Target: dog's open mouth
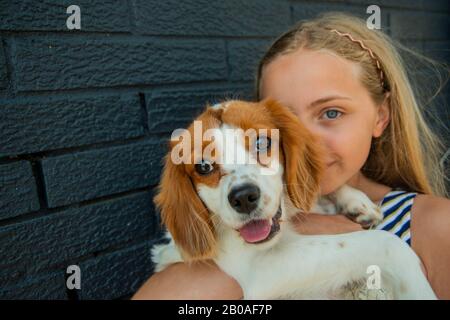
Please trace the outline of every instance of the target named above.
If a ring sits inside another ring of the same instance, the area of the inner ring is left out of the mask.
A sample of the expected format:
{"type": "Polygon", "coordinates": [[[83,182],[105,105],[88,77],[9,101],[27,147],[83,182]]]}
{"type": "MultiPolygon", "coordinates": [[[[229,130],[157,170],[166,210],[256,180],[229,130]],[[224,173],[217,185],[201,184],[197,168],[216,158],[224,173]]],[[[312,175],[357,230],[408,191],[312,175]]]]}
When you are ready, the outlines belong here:
{"type": "Polygon", "coordinates": [[[271,239],[280,229],[280,221],[282,210],[281,212],[281,205],[278,209],[276,214],[270,219],[263,220],[261,219],[257,220],[253,220],[249,222],[239,229],[238,230],[242,238],[248,243],[256,244],[265,242],[271,239]]]}

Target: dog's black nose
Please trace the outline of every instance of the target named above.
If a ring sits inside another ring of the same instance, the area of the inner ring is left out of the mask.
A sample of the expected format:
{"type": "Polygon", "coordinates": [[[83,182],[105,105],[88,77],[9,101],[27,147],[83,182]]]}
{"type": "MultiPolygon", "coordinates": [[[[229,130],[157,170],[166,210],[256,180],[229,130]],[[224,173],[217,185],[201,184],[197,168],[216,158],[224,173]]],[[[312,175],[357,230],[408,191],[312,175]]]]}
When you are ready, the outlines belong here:
{"type": "Polygon", "coordinates": [[[257,207],[260,196],[260,189],[256,185],[250,184],[246,184],[239,186],[232,189],[229,194],[228,197],[229,202],[232,208],[234,208],[237,212],[242,213],[249,214],[257,207]]]}

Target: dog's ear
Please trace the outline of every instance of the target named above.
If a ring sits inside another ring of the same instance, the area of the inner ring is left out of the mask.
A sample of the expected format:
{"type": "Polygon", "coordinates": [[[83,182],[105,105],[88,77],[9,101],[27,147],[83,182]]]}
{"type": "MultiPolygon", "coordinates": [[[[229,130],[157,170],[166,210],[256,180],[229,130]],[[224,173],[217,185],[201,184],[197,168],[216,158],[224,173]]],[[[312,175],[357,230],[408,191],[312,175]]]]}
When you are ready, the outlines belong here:
{"type": "Polygon", "coordinates": [[[161,181],[158,187],[158,192],[153,200],[161,213],[162,221],[170,232],[175,242],[182,252],[181,253],[185,261],[190,261],[208,259],[214,257],[216,248],[216,242],[215,231],[208,210],[199,197],[189,176],[185,170],[183,163],[179,164],[174,164],[169,153],[165,156],[165,163],[161,181]]]}
{"type": "Polygon", "coordinates": [[[323,153],[317,140],[312,134],[300,121],[293,112],[273,99],[267,98],[260,102],[268,111],[275,125],[280,131],[280,145],[282,150],[284,161],[284,179],[287,186],[288,195],[295,206],[305,212],[309,211],[320,190],[320,180],[323,169],[323,153]]]}

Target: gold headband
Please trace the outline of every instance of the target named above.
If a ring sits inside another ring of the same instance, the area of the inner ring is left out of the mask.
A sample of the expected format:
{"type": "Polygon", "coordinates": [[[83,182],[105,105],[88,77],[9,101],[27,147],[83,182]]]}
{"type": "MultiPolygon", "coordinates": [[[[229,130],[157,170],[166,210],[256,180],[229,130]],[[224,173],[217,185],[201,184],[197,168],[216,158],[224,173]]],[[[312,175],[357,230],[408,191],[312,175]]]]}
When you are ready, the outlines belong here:
{"type": "Polygon", "coordinates": [[[361,40],[357,40],[353,38],[351,34],[347,33],[342,33],[335,29],[332,29],[331,32],[334,32],[341,36],[344,36],[348,38],[353,42],[354,42],[358,43],[361,47],[363,49],[367,51],[371,57],[375,62],[380,75],[381,85],[384,90],[384,74],[382,70],[381,65],[379,61],[373,53],[371,49],[364,45],[364,44],[361,40]]]}

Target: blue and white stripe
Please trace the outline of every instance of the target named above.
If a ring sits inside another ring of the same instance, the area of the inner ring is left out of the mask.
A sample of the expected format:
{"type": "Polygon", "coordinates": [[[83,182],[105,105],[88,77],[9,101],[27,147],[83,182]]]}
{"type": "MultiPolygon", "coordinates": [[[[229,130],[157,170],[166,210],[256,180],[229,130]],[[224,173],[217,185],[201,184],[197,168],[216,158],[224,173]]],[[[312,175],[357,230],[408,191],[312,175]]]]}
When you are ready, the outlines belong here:
{"type": "Polygon", "coordinates": [[[414,199],[417,193],[413,192],[409,192],[402,190],[393,190],[386,195],[381,203],[381,207],[384,217],[383,221],[376,227],[376,229],[388,231],[395,234],[410,245],[411,245],[410,225],[411,217],[411,210],[414,199]]]}

